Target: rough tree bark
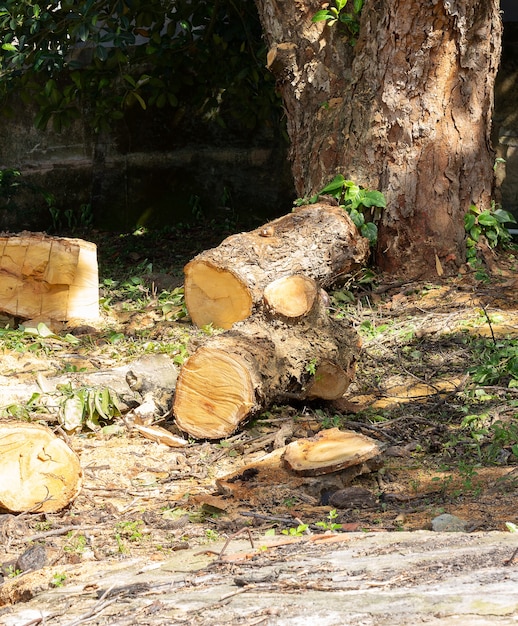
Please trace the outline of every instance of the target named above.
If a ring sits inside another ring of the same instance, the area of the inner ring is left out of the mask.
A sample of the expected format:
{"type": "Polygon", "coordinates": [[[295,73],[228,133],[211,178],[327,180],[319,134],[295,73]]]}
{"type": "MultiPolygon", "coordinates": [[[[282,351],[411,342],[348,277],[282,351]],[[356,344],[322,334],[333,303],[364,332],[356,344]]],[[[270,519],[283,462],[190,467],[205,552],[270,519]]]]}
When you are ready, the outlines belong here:
{"type": "Polygon", "coordinates": [[[296,190],[301,196],[317,191],[338,172],[366,187],[383,190],[388,204],[380,222],[377,261],[382,269],[412,277],[436,273],[436,255],[445,271],[453,272],[465,259],[463,218],[472,202],[487,209],[492,194],[494,156],[490,143],[494,82],[500,55],[501,25],[499,0],[366,0],[362,11],[358,43],[353,49],[341,36],[338,28],[311,22],[313,14],[324,6],[320,0],[300,0],[295,3],[278,3],[273,0],[255,0],[270,49],[268,60],[276,77],[286,107],[296,190]]]}
{"type": "MultiPolygon", "coordinates": [[[[201,326],[212,323],[215,327],[228,329],[236,322],[247,318],[262,299],[266,286],[276,279],[289,276],[295,273],[302,273],[318,282],[320,286],[327,287],[347,280],[350,275],[367,261],[369,253],[369,242],[362,237],[345,211],[326,202],[302,207],[255,230],[230,236],[217,247],[200,253],[184,268],[186,305],[192,320],[196,325],[201,326]]],[[[292,289],[291,294],[291,305],[299,295],[300,290],[292,289]]],[[[285,299],[289,301],[289,294],[285,284],[285,299]]]]}
{"type": "Polygon", "coordinates": [[[222,334],[211,337],[184,363],[177,381],[173,410],[177,426],[183,431],[197,438],[216,439],[230,436],[244,420],[280,399],[335,399],[343,396],[354,375],[360,345],[358,336],[346,320],[333,319],[322,309],[319,316],[289,323],[258,314],[234,325],[232,329],[222,334]]]}

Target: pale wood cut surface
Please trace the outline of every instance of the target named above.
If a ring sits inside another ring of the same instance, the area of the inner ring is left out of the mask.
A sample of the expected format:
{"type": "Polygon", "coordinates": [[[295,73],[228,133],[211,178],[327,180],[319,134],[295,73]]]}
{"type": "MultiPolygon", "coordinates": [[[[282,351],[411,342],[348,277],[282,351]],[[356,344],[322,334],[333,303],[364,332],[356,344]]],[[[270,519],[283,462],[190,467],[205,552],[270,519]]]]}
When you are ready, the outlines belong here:
{"type": "Polygon", "coordinates": [[[99,313],[97,250],[95,244],[83,240],[58,237],[51,237],[41,233],[22,233],[18,235],[0,236],[0,310],[12,315],[26,319],[36,319],[70,320],[74,318],[87,319],[98,319],[99,313]]]}
{"type": "Polygon", "coordinates": [[[284,462],[289,469],[303,475],[320,475],[340,470],[363,463],[380,455],[380,449],[374,440],[353,431],[341,431],[336,428],[320,431],[315,437],[308,439],[301,439],[291,443],[286,447],[284,455],[284,462]]]}
{"type": "Polygon", "coordinates": [[[281,316],[290,320],[295,320],[309,314],[313,308],[319,295],[319,288],[316,281],[303,275],[292,275],[280,278],[267,285],[264,291],[264,300],[267,307],[272,313],[281,316]]]}
{"type": "Polygon", "coordinates": [[[300,207],[293,212],[252,231],[233,235],[224,240],[218,247],[202,252],[185,266],[185,298],[190,317],[196,325],[201,326],[211,323],[216,327],[227,329],[235,322],[243,320],[251,314],[258,303],[262,301],[264,291],[267,285],[277,279],[294,274],[302,274],[314,280],[324,288],[344,281],[367,260],[369,253],[369,242],[360,236],[345,210],[326,202],[300,207]]]}
{"type": "Polygon", "coordinates": [[[185,362],[178,378],[173,408],[178,428],[195,437],[212,439],[226,437],[233,433],[244,420],[277,400],[281,401],[290,398],[325,397],[341,397],[353,377],[360,344],[356,333],[345,320],[335,320],[324,315],[314,324],[301,323],[290,326],[257,315],[234,325],[232,330],[212,337],[185,362]],[[317,372],[320,381],[315,382],[317,372]]]}
{"type": "Polygon", "coordinates": [[[48,427],[33,423],[18,422],[10,423],[0,423],[0,507],[13,512],[56,512],[68,505],[79,493],[82,485],[82,471],[78,457],[64,441],[56,437],[48,427]]]}

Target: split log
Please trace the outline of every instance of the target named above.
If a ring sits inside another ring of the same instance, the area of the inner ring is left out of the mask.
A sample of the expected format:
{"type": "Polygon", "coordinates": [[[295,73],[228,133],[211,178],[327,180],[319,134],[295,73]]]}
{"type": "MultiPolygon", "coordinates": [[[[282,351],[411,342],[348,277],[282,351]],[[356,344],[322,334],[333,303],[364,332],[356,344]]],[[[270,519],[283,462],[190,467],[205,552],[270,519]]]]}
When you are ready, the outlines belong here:
{"type": "Polygon", "coordinates": [[[142,402],[146,394],[150,393],[161,414],[171,411],[172,397],[178,374],[178,368],[169,356],[162,354],[150,354],[143,356],[132,362],[115,368],[88,372],[72,372],[47,378],[39,374],[36,381],[32,375],[31,381],[25,383],[18,380],[17,376],[4,376],[0,374],[0,409],[19,404],[26,404],[34,394],[40,394],[42,398],[40,404],[45,405],[45,397],[53,394],[57,397],[64,395],[58,390],[62,386],[70,386],[73,390],[81,387],[108,388],[118,395],[123,410],[135,407],[142,402]]]}
{"type": "Polygon", "coordinates": [[[325,314],[310,323],[287,324],[257,315],[234,325],[232,330],[212,337],[185,362],[178,377],[173,407],[177,425],[183,431],[194,437],[204,439],[219,439],[231,435],[243,421],[276,401],[291,399],[323,398],[328,399],[341,397],[353,378],[360,345],[358,336],[347,321],[331,319],[325,314]]]}
{"type": "Polygon", "coordinates": [[[56,437],[47,427],[34,423],[16,422],[18,423],[0,423],[0,507],[13,512],[57,512],[72,502],[79,493],[82,485],[82,471],[78,457],[67,445],[64,441],[56,437]]]}
{"type": "MultiPolygon", "coordinates": [[[[216,248],[202,252],[184,267],[185,281],[184,285],[186,306],[193,323],[199,326],[211,324],[215,327],[228,329],[236,322],[248,318],[262,298],[266,286],[275,280],[293,274],[302,274],[313,279],[324,288],[342,282],[366,262],[369,252],[369,242],[361,236],[346,212],[339,207],[325,202],[299,207],[292,213],[277,219],[255,230],[230,236],[216,248]]],[[[287,293],[285,301],[291,297],[287,293]]]]}
{"type": "Polygon", "coordinates": [[[382,466],[381,452],[376,441],[350,431],[341,431],[336,428],[320,431],[315,437],[297,440],[266,455],[228,474],[217,478],[216,485],[221,493],[260,506],[272,501],[272,497],[282,499],[294,496],[300,498],[304,494],[315,499],[315,504],[320,504],[323,494],[328,494],[330,490],[338,493],[350,484],[357,476],[375,471],[382,466]],[[295,471],[290,465],[290,461],[299,469],[295,471]]]}
{"type": "Polygon", "coordinates": [[[78,239],[48,236],[42,233],[24,232],[18,235],[0,236],[0,310],[23,319],[48,319],[64,321],[75,318],[86,319],[97,319],[99,314],[98,271],[96,247],[93,243],[78,239]]]}
{"type": "Polygon", "coordinates": [[[337,428],[320,431],[315,437],[294,441],[286,447],[283,458],[285,465],[291,470],[301,475],[312,476],[326,474],[364,463],[380,455],[380,449],[374,440],[361,434],[351,431],[341,431],[337,428]]]}

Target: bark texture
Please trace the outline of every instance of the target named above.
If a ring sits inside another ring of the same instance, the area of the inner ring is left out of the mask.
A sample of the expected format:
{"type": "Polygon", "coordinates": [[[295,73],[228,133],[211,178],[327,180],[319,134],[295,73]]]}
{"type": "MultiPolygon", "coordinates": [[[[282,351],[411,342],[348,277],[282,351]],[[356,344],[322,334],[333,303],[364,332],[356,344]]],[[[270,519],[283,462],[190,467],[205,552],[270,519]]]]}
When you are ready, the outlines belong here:
{"type": "MultiPolygon", "coordinates": [[[[275,280],[296,274],[302,274],[325,287],[342,282],[367,261],[369,253],[369,242],[359,235],[357,228],[343,209],[325,202],[304,206],[255,230],[230,236],[216,248],[202,252],[185,266],[185,293],[186,305],[192,320],[199,327],[212,323],[215,327],[229,329],[233,324],[250,316],[257,305],[262,302],[265,288],[275,280]]],[[[293,291],[292,304],[297,297],[293,291]]]]}
{"type": "Polygon", "coordinates": [[[235,324],[231,330],[211,338],[185,362],[180,372],[176,388],[173,410],[177,426],[183,431],[197,438],[217,439],[231,435],[244,420],[276,401],[295,397],[300,400],[312,398],[335,399],[342,396],[353,378],[360,345],[358,336],[347,321],[334,319],[323,314],[317,321],[312,316],[308,323],[286,324],[280,321],[266,319],[259,315],[235,324]]]}
{"type": "Polygon", "coordinates": [[[358,44],[352,49],[340,35],[339,29],[310,21],[322,3],[316,0],[301,0],[295,3],[278,3],[274,0],[255,0],[270,49],[268,59],[282,93],[287,112],[295,185],[300,196],[315,192],[339,172],[366,187],[382,190],[387,197],[387,207],[380,222],[377,258],[380,268],[412,278],[435,273],[437,258],[445,272],[454,271],[465,259],[463,218],[472,202],[487,209],[492,195],[494,155],[490,143],[494,82],[500,56],[501,25],[499,0],[366,0],[362,13],[358,44]]]}

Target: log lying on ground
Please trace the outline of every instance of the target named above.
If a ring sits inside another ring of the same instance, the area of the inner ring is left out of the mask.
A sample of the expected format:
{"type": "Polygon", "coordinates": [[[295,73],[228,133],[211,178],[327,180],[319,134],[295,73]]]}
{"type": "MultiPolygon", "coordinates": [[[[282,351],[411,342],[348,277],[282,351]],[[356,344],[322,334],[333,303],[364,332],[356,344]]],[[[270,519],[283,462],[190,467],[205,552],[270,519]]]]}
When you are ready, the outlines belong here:
{"type": "Polygon", "coordinates": [[[303,274],[316,280],[319,285],[325,287],[345,281],[349,275],[366,262],[369,252],[369,242],[361,236],[345,211],[324,201],[316,204],[300,207],[293,212],[252,231],[229,236],[216,248],[202,252],[186,265],[184,286],[186,305],[193,323],[199,326],[211,324],[218,328],[229,329],[235,322],[243,320],[251,315],[256,304],[261,301],[265,287],[274,280],[293,274],[303,274]]]}
{"type": "Polygon", "coordinates": [[[131,363],[110,369],[87,372],[72,372],[51,377],[38,376],[36,381],[32,375],[30,382],[20,382],[16,376],[5,376],[0,374],[0,408],[18,404],[25,405],[35,393],[40,395],[39,404],[49,407],[48,399],[53,393],[56,397],[54,407],[65,394],[58,389],[62,386],[77,389],[81,387],[108,388],[117,394],[122,406],[122,410],[134,407],[142,402],[146,394],[151,393],[161,415],[171,410],[172,398],[178,374],[178,368],[166,354],[146,354],[131,363]]]}
{"type": "Polygon", "coordinates": [[[9,423],[0,423],[0,508],[15,512],[57,512],[73,501],[80,491],[82,483],[82,472],[78,457],[67,445],[64,441],[56,437],[51,430],[39,424],[21,422],[9,423]]]}
{"type": "Polygon", "coordinates": [[[375,441],[361,434],[351,431],[341,431],[337,428],[320,431],[314,438],[297,440],[286,446],[283,458],[285,465],[292,471],[300,475],[311,476],[326,474],[364,463],[369,460],[380,455],[380,449],[375,441]]]}
{"type": "Polygon", "coordinates": [[[24,232],[18,235],[0,236],[0,310],[12,315],[26,319],[40,318],[64,321],[75,318],[86,319],[97,319],[99,314],[98,271],[96,245],[79,239],[51,237],[41,233],[24,232]]]}
{"type": "Polygon", "coordinates": [[[347,321],[333,319],[324,314],[308,323],[297,323],[290,325],[275,319],[269,319],[259,314],[234,325],[232,330],[212,337],[184,363],[177,382],[173,410],[178,428],[194,437],[205,439],[218,439],[230,436],[245,419],[274,402],[289,399],[323,398],[330,399],[341,397],[353,378],[359,349],[359,339],[347,321]]]}
{"type": "Polygon", "coordinates": [[[217,478],[216,483],[222,494],[250,502],[257,506],[271,502],[272,497],[286,498],[294,495],[299,498],[304,494],[316,499],[316,504],[320,503],[323,494],[332,491],[338,493],[350,484],[357,476],[379,469],[382,465],[381,450],[376,441],[357,433],[334,428],[319,432],[315,437],[297,440],[266,455],[227,475],[217,478]]]}

